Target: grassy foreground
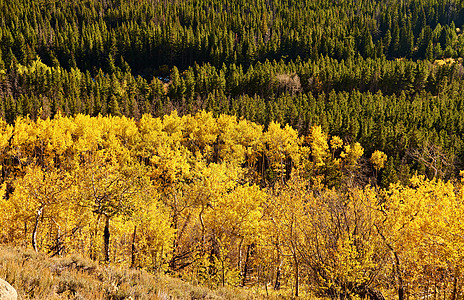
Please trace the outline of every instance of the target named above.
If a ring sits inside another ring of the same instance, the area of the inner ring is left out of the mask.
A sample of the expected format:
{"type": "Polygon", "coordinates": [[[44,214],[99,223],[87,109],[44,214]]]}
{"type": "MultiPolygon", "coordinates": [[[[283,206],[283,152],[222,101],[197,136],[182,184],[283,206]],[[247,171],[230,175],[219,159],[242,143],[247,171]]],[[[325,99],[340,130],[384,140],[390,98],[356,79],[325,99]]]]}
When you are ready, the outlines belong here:
{"type": "Polygon", "coordinates": [[[137,270],[115,266],[106,266],[76,255],[71,255],[63,257],[51,258],[47,255],[29,250],[0,246],[0,277],[7,281],[17,290],[19,299],[258,299],[263,298],[251,291],[243,289],[228,287],[212,290],[205,287],[192,285],[179,279],[173,278],[163,275],[153,275],[141,270],[137,270]]]}

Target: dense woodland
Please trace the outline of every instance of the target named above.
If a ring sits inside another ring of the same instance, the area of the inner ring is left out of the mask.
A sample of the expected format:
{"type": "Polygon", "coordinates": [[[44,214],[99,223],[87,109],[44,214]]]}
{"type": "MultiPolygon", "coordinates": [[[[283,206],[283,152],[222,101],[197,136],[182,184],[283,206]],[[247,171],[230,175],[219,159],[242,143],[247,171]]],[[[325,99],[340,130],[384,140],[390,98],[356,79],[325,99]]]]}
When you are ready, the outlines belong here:
{"type": "MultiPolygon", "coordinates": [[[[215,0],[183,1],[40,1],[0,1],[0,114],[9,123],[13,123],[16,117],[29,115],[32,119],[52,117],[58,112],[71,116],[81,113],[91,115],[122,115],[139,119],[145,113],[161,116],[175,110],[181,115],[203,110],[234,115],[268,126],[273,121],[291,125],[304,135],[312,125],[321,125],[325,131],[348,140],[361,142],[369,155],[375,150],[384,151],[389,157],[389,170],[425,174],[430,177],[437,173],[429,164],[433,161],[448,165],[437,174],[444,178],[453,178],[457,173],[464,155],[462,102],[464,39],[461,30],[464,23],[464,3],[460,1],[294,1],[219,1],[215,0]]],[[[391,180],[385,179],[383,187],[387,187],[391,180]]]]}
{"type": "Polygon", "coordinates": [[[0,141],[3,178],[0,227],[0,238],[2,242],[47,253],[51,256],[77,252],[94,260],[171,274],[193,283],[216,287],[226,285],[252,287],[267,293],[280,293],[287,296],[320,297],[342,299],[379,299],[433,297],[462,299],[463,242],[464,181],[429,180],[419,175],[403,179],[408,182],[393,184],[387,189],[378,189],[375,178],[386,168],[387,156],[378,149],[367,159],[359,142],[347,143],[337,136],[329,136],[318,126],[310,127],[308,135],[300,136],[294,128],[271,122],[266,130],[262,125],[227,115],[214,116],[203,111],[193,115],[179,116],[175,113],[157,119],[145,114],[139,121],[122,117],[93,117],[81,115],[34,121],[20,118],[12,125],[2,122],[0,141]]]}
{"type": "Polygon", "coordinates": [[[225,285],[255,287],[264,292],[313,298],[351,299],[464,298],[463,216],[464,122],[464,0],[351,1],[263,0],[170,0],[0,1],[0,156],[2,192],[0,226],[0,242],[44,252],[54,256],[77,252],[93,260],[161,272],[210,287],[225,285]]]}

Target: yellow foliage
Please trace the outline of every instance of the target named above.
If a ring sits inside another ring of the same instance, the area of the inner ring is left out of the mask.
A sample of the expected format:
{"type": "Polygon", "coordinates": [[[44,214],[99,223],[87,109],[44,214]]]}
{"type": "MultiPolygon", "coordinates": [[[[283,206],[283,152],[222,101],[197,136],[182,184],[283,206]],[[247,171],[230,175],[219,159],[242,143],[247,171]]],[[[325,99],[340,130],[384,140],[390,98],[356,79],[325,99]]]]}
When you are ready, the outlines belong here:
{"type": "MultiPolygon", "coordinates": [[[[329,147],[327,141],[327,134],[322,132],[321,126],[312,126],[310,129],[310,133],[307,138],[311,147],[311,152],[313,159],[317,166],[323,166],[325,158],[328,156],[328,151],[329,147]]],[[[335,137],[331,140],[335,143],[333,147],[339,146],[340,140],[335,137]]]]}
{"type": "Polygon", "coordinates": [[[358,159],[363,155],[364,151],[364,150],[361,145],[357,142],[351,145],[345,145],[344,150],[340,155],[341,157],[345,159],[347,165],[350,166],[355,167],[358,159]]]}
{"type": "MultiPolygon", "coordinates": [[[[266,132],[261,125],[222,114],[218,119],[205,112],[180,117],[174,112],[159,119],[145,115],[138,121],[121,117],[91,117],[80,115],[70,118],[60,116],[35,122],[27,118],[18,118],[13,126],[0,122],[0,146],[3,160],[0,199],[0,237],[3,242],[30,247],[34,231],[38,250],[56,252],[57,247],[65,251],[92,255],[92,259],[101,259],[105,226],[110,233],[110,260],[124,264],[133,264],[153,271],[168,270],[186,278],[204,279],[214,285],[263,282],[267,285],[271,282],[312,291],[321,296],[361,298],[362,287],[393,291],[403,282],[412,298],[419,298],[429,283],[440,277],[447,295],[464,266],[463,242],[464,186],[462,182],[447,182],[414,176],[407,187],[396,183],[386,190],[354,184],[359,161],[364,151],[359,143],[345,144],[337,135],[329,139],[319,126],[313,126],[308,137],[303,138],[291,127],[271,122],[266,132]],[[340,186],[339,191],[326,186],[340,186]]],[[[377,171],[384,167],[387,156],[376,150],[370,160],[377,171]]]]}
{"type": "Polygon", "coordinates": [[[372,155],[370,160],[376,170],[378,171],[383,168],[384,168],[385,164],[385,163],[387,160],[387,155],[381,151],[377,150],[372,154],[372,155]]]}
{"type": "Polygon", "coordinates": [[[330,142],[331,148],[334,150],[341,148],[343,146],[343,142],[341,138],[337,136],[333,136],[330,142]]]}
{"type": "Polygon", "coordinates": [[[282,177],[286,174],[286,167],[287,159],[291,159],[293,164],[298,165],[300,158],[299,149],[300,151],[301,140],[298,136],[298,132],[288,125],[286,125],[283,129],[279,123],[271,122],[266,133],[264,135],[264,139],[268,145],[268,149],[266,152],[273,170],[282,177]]]}

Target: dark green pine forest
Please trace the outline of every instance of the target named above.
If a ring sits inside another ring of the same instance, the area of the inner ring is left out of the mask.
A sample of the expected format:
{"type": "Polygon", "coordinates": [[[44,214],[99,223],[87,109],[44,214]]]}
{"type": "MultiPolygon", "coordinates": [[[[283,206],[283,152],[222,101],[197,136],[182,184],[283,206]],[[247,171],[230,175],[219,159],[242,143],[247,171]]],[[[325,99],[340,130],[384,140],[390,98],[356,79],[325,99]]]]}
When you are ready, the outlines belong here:
{"type": "Polygon", "coordinates": [[[189,0],[84,0],[20,0],[16,1],[0,0],[0,116],[11,124],[20,116],[28,116],[32,119],[52,117],[56,115],[123,115],[139,119],[146,113],[161,117],[175,109],[180,116],[201,110],[212,111],[215,116],[222,114],[235,115],[267,126],[272,121],[292,125],[303,136],[315,123],[331,135],[338,135],[346,141],[360,141],[368,158],[375,149],[387,153],[388,160],[378,179],[382,187],[397,181],[404,181],[415,173],[448,179],[454,177],[462,166],[464,157],[464,69],[461,62],[464,52],[464,1],[456,0],[356,0],[320,1],[298,0],[189,0]]]}

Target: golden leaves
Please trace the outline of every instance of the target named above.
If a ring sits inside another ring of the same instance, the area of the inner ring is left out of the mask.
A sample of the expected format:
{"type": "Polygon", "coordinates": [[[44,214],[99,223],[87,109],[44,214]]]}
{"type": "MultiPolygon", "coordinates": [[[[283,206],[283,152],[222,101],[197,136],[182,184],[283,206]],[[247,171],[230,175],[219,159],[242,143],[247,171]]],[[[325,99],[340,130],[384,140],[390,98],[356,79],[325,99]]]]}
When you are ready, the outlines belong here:
{"type": "MultiPolygon", "coordinates": [[[[101,259],[102,232],[111,232],[110,259],[128,263],[129,257],[135,257],[136,264],[158,270],[185,268],[181,275],[203,274],[232,283],[238,282],[238,276],[248,262],[244,261],[245,254],[253,248],[259,254],[249,255],[269,280],[278,269],[287,276],[299,277],[318,292],[358,293],[353,287],[374,282],[390,276],[388,285],[396,279],[391,270],[398,268],[405,281],[417,286],[431,276],[421,266],[437,272],[462,267],[464,194],[462,182],[451,183],[414,176],[409,186],[393,185],[387,190],[380,190],[376,187],[358,187],[350,182],[344,185],[340,183],[345,177],[351,180],[359,169],[359,161],[365,151],[359,143],[348,143],[336,136],[330,137],[318,126],[312,126],[309,137],[300,137],[293,128],[272,122],[266,130],[260,125],[232,116],[221,115],[217,119],[210,113],[181,116],[174,112],[160,119],[145,115],[138,121],[121,117],[91,117],[80,115],[70,118],[60,116],[35,122],[25,118],[18,119],[13,127],[0,122],[0,148],[2,152],[4,178],[8,185],[8,198],[0,201],[2,212],[0,234],[3,240],[22,245],[30,243],[32,232],[36,231],[38,248],[44,250],[63,245],[71,252],[91,253],[93,259],[101,259]],[[398,264],[388,253],[394,251],[398,256],[398,264]]],[[[383,167],[387,158],[384,153],[375,150],[370,160],[377,172],[383,167]]]]}
{"type": "Polygon", "coordinates": [[[383,168],[384,168],[385,164],[385,163],[387,160],[387,155],[381,151],[377,150],[372,154],[372,155],[370,160],[376,170],[378,171],[383,168]]]}

